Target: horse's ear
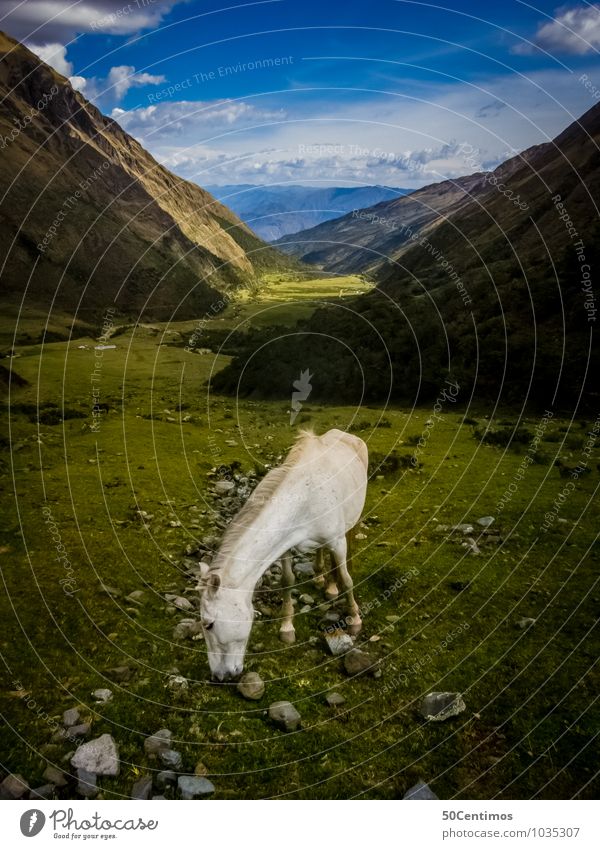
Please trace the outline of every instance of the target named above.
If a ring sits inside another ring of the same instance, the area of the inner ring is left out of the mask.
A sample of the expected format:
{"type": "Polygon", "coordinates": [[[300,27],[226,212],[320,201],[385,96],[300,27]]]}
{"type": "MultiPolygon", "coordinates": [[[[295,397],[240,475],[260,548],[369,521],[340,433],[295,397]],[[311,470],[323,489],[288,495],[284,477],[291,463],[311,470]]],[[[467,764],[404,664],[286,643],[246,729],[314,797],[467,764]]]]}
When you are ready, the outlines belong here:
{"type": "Polygon", "coordinates": [[[214,592],[220,587],[220,577],[218,573],[214,572],[208,575],[207,582],[207,588],[214,592]]]}

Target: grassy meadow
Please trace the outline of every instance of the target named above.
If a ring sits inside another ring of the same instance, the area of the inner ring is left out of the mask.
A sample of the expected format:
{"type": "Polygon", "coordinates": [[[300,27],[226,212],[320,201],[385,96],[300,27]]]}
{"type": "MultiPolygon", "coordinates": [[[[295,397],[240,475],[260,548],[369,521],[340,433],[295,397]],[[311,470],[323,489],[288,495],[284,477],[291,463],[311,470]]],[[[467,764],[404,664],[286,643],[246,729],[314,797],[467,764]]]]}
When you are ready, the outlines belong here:
{"type": "MultiPolygon", "coordinates": [[[[600,602],[596,496],[599,455],[596,445],[585,455],[594,423],[555,416],[545,424],[535,452],[531,444],[544,412],[468,407],[447,398],[439,405],[414,409],[317,406],[307,400],[293,427],[287,401],[261,402],[207,394],[206,381],[230,359],[217,353],[189,353],[184,347],[193,332],[201,349],[203,329],[292,325],[322,299],[363,291],[368,284],[357,278],[303,282],[278,277],[206,323],[146,324],[115,333],[102,353],[97,398],[103,409],[95,430],[91,377],[95,367],[94,337],[40,343],[18,335],[12,367],[29,384],[14,388],[3,411],[0,622],[2,662],[0,764],[37,785],[48,762],[63,766],[72,745],[50,742],[64,709],[75,706],[93,722],[92,737],[112,733],[120,749],[121,776],[99,780],[104,798],[127,797],[139,775],[161,769],[144,754],[144,737],[162,727],[171,729],[187,773],[203,763],[219,798],[399,798],[420,778],[442,798],[593,798],[598,792],[598,614],[600,602]],[[221,531],[211,490],[213,468],[238,462],[243,472],[264,470],[284,457],[299,427],[351,429],[366,440],[374,462],[363,523],[356,541],[354,576],[357,601],[367,610],[358,643],[381,662],[382,677],[347,678],[340,659],[330,656],[319,630],[324,599],[309,579],[297,589],[315,598],[310,610],[296,616],[297,644],[285,647],[277,638],[279,593],[263,592],[245,664],[267,683],[260,702],[245,701],[235,688],[210,684],[203,641],[173,641],[172,631],[181,616],[170,609],[164,595],[190,587],[182,575],[186,546],[221,531]],[[418,713],[420,699],[433,689],[463,692],[467,711],[444,723],[425,722],[418,713]],[[302,717],[302,731],[285,734],[269,723],[265,709],[280,698],[294,702],[302,717]],[[107,705],[93,704],[91,691],[108,686],[115,695],[107,705]],[[174,672],[188,678],[188,689],[177,693],[165,685],[174,672]],[[49,530],[48,515],[56,524],[70,574],[49,530]],[[324,698],[332,690],[346,697],[343,707],[330,708],[324,698]],[[571,467],[586,463],[578,478],[554,465],[556,458],[571,467]],[[473,522],[472,535],[439,528],[473,522]],[[133,590],[145,591],[142,605],[125,600],[133,590]],[[476,520],[487,515],[496,519],[485,534],[476,520]],[[130,680],[116,680],[113,669],[128,666],[130,680]]],[[[9,349],[14,317],[4,317],[3,345],[9,349]]]]}

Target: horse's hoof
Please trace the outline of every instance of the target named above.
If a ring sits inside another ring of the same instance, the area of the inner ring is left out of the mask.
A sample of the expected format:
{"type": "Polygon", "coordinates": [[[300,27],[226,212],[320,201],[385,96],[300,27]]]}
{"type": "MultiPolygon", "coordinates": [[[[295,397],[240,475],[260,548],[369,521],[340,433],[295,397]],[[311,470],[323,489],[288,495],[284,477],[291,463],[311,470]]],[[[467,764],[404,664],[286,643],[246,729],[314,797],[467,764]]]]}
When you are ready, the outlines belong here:
{"type": "Polygon", "coordinates": [[[349,619],[347,622],[347,631],[350,636],[356,636],[360,633],[362,626],[362,622],[360,619],[354,620],[356,619],[349,619]]]}
{"type": "Polygon", "coordinates": [[[331,601],[332,600],[337,599],[339,595],[339,592],[337,588],[333,588],[329,587],[325,590],[325,595],[326,599],[331,601]]]}
{"type": "Polygon", "coordinates": [[[295,643],[296,636],[294,629],[284,630],[283,629],[279,631],[279,637],[281,641],[287,644],[291,644],[295,643]]]}

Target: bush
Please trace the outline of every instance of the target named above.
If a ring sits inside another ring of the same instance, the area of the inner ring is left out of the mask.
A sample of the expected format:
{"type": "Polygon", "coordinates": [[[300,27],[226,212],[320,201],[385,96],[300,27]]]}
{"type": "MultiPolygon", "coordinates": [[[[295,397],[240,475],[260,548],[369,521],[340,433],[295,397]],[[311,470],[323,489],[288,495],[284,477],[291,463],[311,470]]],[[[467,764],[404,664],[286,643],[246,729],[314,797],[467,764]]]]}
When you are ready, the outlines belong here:
{"type": "Polygon", "coordinates": [[[522,444],[529,444],[533,438],[533,433],[529,430],[525,428],[518,428],[514,429],[508,428],[497,428],[489,427],[484,430],[477,428],[474,431],[474,437],[485,444],[496,446],[505,447],[522,444]]]}

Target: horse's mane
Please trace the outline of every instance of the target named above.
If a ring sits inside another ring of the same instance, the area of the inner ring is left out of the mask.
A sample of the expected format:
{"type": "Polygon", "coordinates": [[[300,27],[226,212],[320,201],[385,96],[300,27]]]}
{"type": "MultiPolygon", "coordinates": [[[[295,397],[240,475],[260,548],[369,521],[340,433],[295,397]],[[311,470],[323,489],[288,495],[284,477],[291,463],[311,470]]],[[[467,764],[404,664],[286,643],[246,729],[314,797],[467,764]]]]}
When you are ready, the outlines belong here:
{"type": "Polygon", "coordinates": [[[215,561],[221,558],[219,556],[229,554],[241,536],[269,503],[289,471],[296,463],[298,458],[308,441],[319,437],[311,430],[300,430],[296,439],[284,462],[279,466],[269,471],[249,497],[247,501],[233,519],[225,532],[220,548],[211,568],[218,569],[219,565],[215,561]]]}

